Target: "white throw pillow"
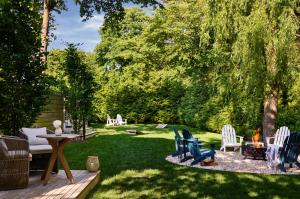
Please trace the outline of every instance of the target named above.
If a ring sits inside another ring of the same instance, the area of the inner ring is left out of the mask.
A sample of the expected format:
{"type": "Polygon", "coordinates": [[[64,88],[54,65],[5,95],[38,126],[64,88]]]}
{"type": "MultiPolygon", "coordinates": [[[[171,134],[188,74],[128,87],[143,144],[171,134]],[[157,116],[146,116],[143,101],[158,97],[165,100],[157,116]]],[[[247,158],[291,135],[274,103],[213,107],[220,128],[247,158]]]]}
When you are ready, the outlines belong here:
{"type": "Polygon", "coordinates": [[[40,135],[46,135],[47,133],[46,127],[42,128],[22,128],[22,132],[26,135],[28,139],[29,145],[47,145],[48,143],[47,139],[45,138],[39,138],[35,136],[40,135]]]}

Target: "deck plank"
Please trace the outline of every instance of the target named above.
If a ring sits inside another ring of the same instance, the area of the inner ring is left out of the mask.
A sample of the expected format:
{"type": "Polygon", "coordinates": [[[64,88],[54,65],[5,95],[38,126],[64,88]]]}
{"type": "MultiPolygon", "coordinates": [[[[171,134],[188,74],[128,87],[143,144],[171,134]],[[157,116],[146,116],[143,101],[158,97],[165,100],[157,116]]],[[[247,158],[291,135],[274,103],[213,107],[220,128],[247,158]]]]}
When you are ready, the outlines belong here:
{"type": "Polygon", "coordinates": [[[50,199],[73,198],[77,198],[83,191],[87,190],[91,190],[97,183],[93,182],[96,180],[99,181],[99,172],[91,173],[87,171],[83,170],[72,170],[72,173],[75,179],[75,184],[70,184],[63,170],[60,170],[58,174],[51,176],[50,180],[45,187],[40,179],[40,175],[34,175],[30,177],[29,184],[26,189],[21,189],[5,191],[0,191],[0,199],[19,199],[23,198],[34,199],[38,198],[39,199],[50,199]]]}
{"type": "Polygon", "coordinates": [[[76,198],[84,189],[94,178],[94,175],[90,174],[91,175],[86,175],[83,179],[74,186],[65,194],[64,195],[62,198],[65,199],[72,198],[76,198]]]}
{"type": "MultiPolygon", "coordinates": [[[[48,188],[48,192],[44,193],[42,197],[38,198],[41,199],[51,199],[60,198],[62,190],[67,189],[68,186],[73,186],[73,184],[70,184],[64,173],[65,172],[60,172],[58,178],[64,179],[56,183],[53,183],[53,187],[49,189],[48,188]]],[[[75,179],[82,178],[82,175],[84,175],[84,171],[80,171],[73,173],[73,175],[75,179]]]]}
{"type": "Polygon", "coordinates": [[[56,191],[56,195],[54,194],[55,195],[48,194],[48,197],[45,199],[58,199],[62,198],[65,193],[70,191],[70,189],[80,182],[84,177],[86,175],[84,171],[81,171],[83,172],[77,175],[78,176],[73,175],[75,179],[75,183],[77,184],[70,184],[70,183],[64,186],[62,186],[58,189],[56,191]]]}

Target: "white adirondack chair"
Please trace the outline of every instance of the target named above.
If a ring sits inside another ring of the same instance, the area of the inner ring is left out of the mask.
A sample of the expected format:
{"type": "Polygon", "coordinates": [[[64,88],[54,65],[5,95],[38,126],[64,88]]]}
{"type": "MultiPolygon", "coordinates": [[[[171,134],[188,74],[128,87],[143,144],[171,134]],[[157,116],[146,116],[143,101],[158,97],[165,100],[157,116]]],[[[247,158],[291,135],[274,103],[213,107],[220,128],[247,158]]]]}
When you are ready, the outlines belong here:
{"type": "Polygon", "coordinates": [[[228,124],[224,126],[222,130],[222,145],[220,149],[220,150],[224,150],[225,153],[226,151],[226,147],[233,147],[235,151],[238,148],[240,148],[240,152],[241,154],[241,149],[243,138],[242,136],[236,136],[236,133],[234,129],[231,125],[228,124]],[[238,143],[236,137],[239,137],[239,141],[238,143]]]}
{"type": "Polygon", "coordinates": [[[276,133],[274,137],[266,137],[267,146],[268,145],[272,144],[279,147],[282,147],[284,142],[285,138],[290,135],[290,131],[287,126],[283,126],[279,128],[276,132],[276,133]]]}
{"type": "Polygon", "coordinates": [[[118,125],[128,124],[127,123],[127,119],[125,119],[123,120],[121,115],[119,114],[117,114],[116,123],[118,125]]]}
{"type": "Polygon", "coordinates": [[[116,123],[116,119],[112,119],[110,116],[110,115],[107,114],[107,124],[105,125],[110,126],[114,126],[116,123]]]}
{"type": "Polygon", "coordinates": [[[290,135],[290,130],[285,126],[281,127],[276,131],[276,132],[274,137],[266,137],[267,149],[266,153],[267,165],[271,168],[279,163],[279,149],[284,146],[283,145],[286,137],[290,135]]]}

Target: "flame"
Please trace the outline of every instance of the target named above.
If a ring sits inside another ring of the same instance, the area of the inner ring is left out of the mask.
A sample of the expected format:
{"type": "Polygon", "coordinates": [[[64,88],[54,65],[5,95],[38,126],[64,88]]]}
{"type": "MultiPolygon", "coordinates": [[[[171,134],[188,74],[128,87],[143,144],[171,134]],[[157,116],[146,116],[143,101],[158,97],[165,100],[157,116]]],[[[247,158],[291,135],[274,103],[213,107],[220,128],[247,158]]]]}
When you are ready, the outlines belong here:
{"type": "Polygon", "coordinates": [[[259,144],[260,138],[260,128],[259,128],[257,129],[256,129],[254,133],[252,135],[252,141],[253,145],[255,148],[259,148],[260,146],[260,142],[259,144]]]}

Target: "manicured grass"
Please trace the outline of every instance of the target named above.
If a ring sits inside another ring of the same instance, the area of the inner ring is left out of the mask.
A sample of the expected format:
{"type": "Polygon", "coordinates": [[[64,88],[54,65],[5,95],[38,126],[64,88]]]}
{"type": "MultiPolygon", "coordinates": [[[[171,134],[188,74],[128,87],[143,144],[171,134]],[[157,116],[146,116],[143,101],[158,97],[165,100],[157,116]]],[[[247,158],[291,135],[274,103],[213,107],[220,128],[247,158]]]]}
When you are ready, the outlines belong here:
{"type": "MultiPolygon", "coordinates": [[[[67,146],[65,152],[71,169],[85,169],[85,161],[87,156],[91,155],[95,155],[99,156],[101,168],[101,181],[89,196],[91,198],[196,198],[274,198],[298,198],[300,191],[300,176],[263,175],[241,174],[226,172],[219,172],[175,165],[166,161],[164,158],[175,150],[174,141],[174,135],[170,128],[162,129],[156,129],[154,125],[131,125],[119,127],[105,127],[100,125],[96,126],[97,134],[95,137],[88,139],[86,143],[82,144],[75,143],[67,146]],[[144,133],[140,135],[128,135],[125,129],[138,129],[144,133]]],[[[220,143],[220,135],[189,128],[192,132],[194,136],[206,141],[211,141],[220,143]]],[[[176,126],[181,130],[182,126],[176,126]]]]}

